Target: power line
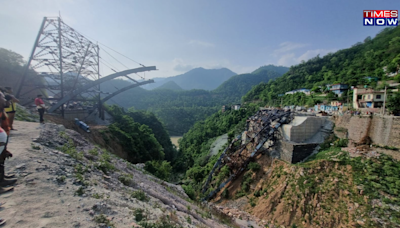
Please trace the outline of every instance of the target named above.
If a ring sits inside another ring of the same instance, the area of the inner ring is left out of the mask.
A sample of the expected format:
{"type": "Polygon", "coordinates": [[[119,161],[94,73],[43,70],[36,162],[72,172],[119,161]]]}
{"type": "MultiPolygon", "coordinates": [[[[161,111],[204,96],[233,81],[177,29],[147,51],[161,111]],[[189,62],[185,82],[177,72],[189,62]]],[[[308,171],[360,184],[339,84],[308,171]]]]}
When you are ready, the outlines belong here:
{"type": "Polygon", "coordinates": [[[126,56],[111,48],[99,42],[101,45],[106,47],[121,55],[126,58],[144,67],[146,66],[142,64],[126,56]]]}
{"type": "Polygon", "coordinates": [[[145,65],[140,63],[125,55],[104,44],[100,42],[95,39],[83,34],[84,33],[78,32],[78,31],[74,29],[75,31],[81,35],[90,39],[94,42],[96,42],[101,45],[109,49],[126,58],[137,64],[142,65],[140,66],[145,67],[145,65]]]}
{"type": "Polygon", "coordinates": [[[118,62],[127,69],[129,69],[129,68],[117,59],[104,49],[103,50],[104,52],[110,56],[115,60],[118,62]]]}

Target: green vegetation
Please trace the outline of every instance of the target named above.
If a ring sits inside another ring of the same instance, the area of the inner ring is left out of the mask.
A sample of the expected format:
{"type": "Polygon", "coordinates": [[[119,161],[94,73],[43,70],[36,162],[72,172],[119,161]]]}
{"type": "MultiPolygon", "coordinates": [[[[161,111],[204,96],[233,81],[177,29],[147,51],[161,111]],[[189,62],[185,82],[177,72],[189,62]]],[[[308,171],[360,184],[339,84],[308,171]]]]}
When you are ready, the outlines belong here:
{"type": "Polygon", "coordinates": [[[102,155],[101,155],[99,160],[97,161],[96,166],[97,168],[103,171],[103,173],[108,174],[108,172],[115,170],[116,170],[115,166],[111,163],[111,156],[108,151],[103,151],[102,155]]]}
{"type": "MultiPolygon", "coordinates": [[[[218,154],[211,157],[209,154],[210,146],[215,139],[217,137],[228,132],[229,134],[230,140],[244,129],[246,119],[259,109],[257,104],[249,104],[238,110],[230,110],[223,113],[221,112],[215,113],[204,121],[197,122],[191,130],[183,136],[180,142],[180,148],[178,156],[173,165],[174,172],[180,173],[185,172],[186,182],[182,187],[191,199],[205,196],[200,194],[202,185],[217,159],[221,155],[222,151],[218,154]]],[[[227,167],[222,169],[216,181],[215,186],[222,182],[229,174],[229,170],[227,167]]],[[[204,194],[208,194],[211,189],[204,194]]]]}
{"type": "MultiPolygon", "coordinates": [[[[265,104],[276,105],[283,103],[283,105],[303,105],[307,104],[312,105],[320,101],[320,99],[314,96],[307,97],[302,93],[298,93],[281,97],[278,95],[295,89],[306,88],[318,92],[327,92],[325,85],[335,83],[344,83],[350,86],[362,85],[377,86],[376,82],[363,79],[367,76],[375,76],[382,80],[388,80],[382,68],[388,66],[388,71],[393,72],[398,68],[398,62],[400,58],[400,28],[386,28],[383,30],[372,39],[369,37],[365,39],[363,43],[360,42],[347,49],[340,50],[335,53],[330,53],[323,57],[317,56],[296,66],[292,66],[289,71],[281,77],[267,83],[262,83],[256,86],[241,99],[246,102],[256,100],[262,100],[265,104]]],[[[343,96],[344,100],[347,97],[343,96]]]]}
{"type": "Polygon", "coordinates": [[[253,171],[254,172],[258,172],[256,171],[260,170],[261,167],[260,164],[259,164],[255,162],[250,162],[248,165],[248,169],[253,171]]]}
{"type": "Polygon", "coordinates": [[[93,196],[92,197],[96,199],[102,199],[104,196],[104,194],[95,193],[91,195],[93,196]]]}
{"type": "Polygon", "coordinates": [[[172,167],[170,164],[170,162],[164,161],[147,161],[145,164],[145,165],[144,169],[159,178],[167,181],[169,180],[172,173],[172,167]]]}
{"type": "Polygon", "coordinates": [[[134,209],[133,213],[135,217],[135,221],[139,222],[145,219],[144,210],[142,209],[136,208],[138,209],[134,209]]]}
{"type": "Polygon", "coordinates": [[[148,202],[150,199],[143,190],[137,190],[139,191],[134,191],[131,193],[131,197],[134,198],[138,199],[139,200],[144,202],[148,202]]]}
{"type": "Polygon", "coordinates": [[[120,108],[116,106],[113,106],[108,109],[114,118],[114,124],[109,125],[108,129],[112,136],[112,140],[118,141],[121,145],[127,154],[127,160],[133,163],[143,163],[147,161],[154,160],[160,160],[164,159],[164,152],[162,147],[155,137],[153,131],[146,125],[135,122],[133,118],[128,115],[120,108]]]}
{"type": "Polygon", "coordinates": [[[73,158],[77,160],[82,160],[83,158],[83,153],[82,151],[78,152],[76,149],[76,148],[72,139],[69,139],[67,143],[66,143],[62,146],[58,148],[58,149],[64,153],[68,154],[69,155],[73,158]]]}
{"type": "MultiPolygon", "coordinates": [[[[10,50],[5,49],[0,47],[0,81],[2,82],[2,86],[9,86],[13,88],[15,93],[18,85],[24,72],[26,63],[23,58],[23,56],[10,50]]],[[[20,94],[28,93],[23,96],[28,98],[36,97],[38,90],[31,86],[32,87],[25,86],[20,94]],[[30,93],[29,90],[33,90],[30,93]]],[[[29,68],[27,75],[26,81],[35,81],[38,86],[44,82],[39,80],[36,78],[37,73],[33,70],[29,68]]],[[[32,121],[32,119],[38,120],[37,117],[30,118],[28,114],[26,115],[23,114],[22,110],[17,108],[16,116],[16,120],[25,120],[32,121]]]]}
{"type": "Polygon", "coordinates": [[[108,227],[113,228],[116,226],[103,214],[99,214],[101,215],[97,215],[94,217],[94,221],[97,223],[101,224],[105,224],[108,227]]]}
{"type": "MultiPolygon", "coordinates": [[[[219,87],[211,91],[196,89],[181,91],[176,91],[165,89],[160,89],[149,91],[142,88],[135,88],[126,92],[126,94],[117,96],[113,99],[126,108],[134,107],[137,110],[145,110],[154,113],[163,123],[166,129],[170,134],[179,136],[187,132],[193,126],[195,122],[203,120],[219,110],[220,110],[222,105],[228,105],[240,102],[241,97],[247,93],[252,87],[262,82],[267,82],[282,75],[289,68],[269,65],[262,67],[250,74],[243,74],[234,76],[220,85],[219,87]]],[[[102,90],[111,92],[115,90],[114,86],[121,88],[126,85],[127,81],[123,80],[113,80],[109,83],[104,83],[102,90]]],[[[207,75],[202,75],[201,81],[204,83],[203,78],[207,75]]]]}
{"type": "Polygon", "coordinates": [[[387,106],[388,110],[396,115],[400,115],[400,91],[390,97],[389,96],[387,106]]]}
{"type": "Polygon", "coordinates": [[[127,173],[120,175],[118,178],[118,180],[122,183],[127,186],[130,186],[135,183],[133,181],[133,176],[132,174],[128,174],[127,173]]]}

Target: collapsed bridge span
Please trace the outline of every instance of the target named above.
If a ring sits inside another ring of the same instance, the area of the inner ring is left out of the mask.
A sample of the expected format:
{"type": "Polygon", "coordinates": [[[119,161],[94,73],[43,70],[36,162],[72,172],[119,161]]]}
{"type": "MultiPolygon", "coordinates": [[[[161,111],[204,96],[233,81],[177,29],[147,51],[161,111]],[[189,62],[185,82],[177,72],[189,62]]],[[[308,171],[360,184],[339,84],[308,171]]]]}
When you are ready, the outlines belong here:
{"type": "Polygon", "coordinates": [[[285,111],[276,109],[274,110],[263,110],[258,112],[247,120],[246,131],[234,138],[228,147],[226,147],[222,154],[214,165],[202,189],[202,193],[204,193],[209,189],[209,185],[214,175],[219,172],[224,165],[228,166],[230,171],[230,176],[222,183],[218,185],[216,189],[210,192],[203,200],[207,200],[212,198],[223,188],[229,183],[239,176],[242,172],[246,170],[247,166],[251,160],[268,149],[269,147],[273,146],[276,139],[275,133],[281,125],[291,122],[293,118],[293,114],[289,111],[285,111]]]}

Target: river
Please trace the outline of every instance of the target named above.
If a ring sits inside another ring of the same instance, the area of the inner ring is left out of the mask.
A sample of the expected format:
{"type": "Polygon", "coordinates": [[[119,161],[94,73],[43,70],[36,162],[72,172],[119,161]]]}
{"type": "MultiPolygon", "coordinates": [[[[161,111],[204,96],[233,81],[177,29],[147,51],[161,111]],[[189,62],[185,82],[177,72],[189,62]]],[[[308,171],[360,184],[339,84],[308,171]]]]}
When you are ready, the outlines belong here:
{"type": "Polygon", "coordinates": [[[172,143],[178,148],[179,148],[178,140],[183,137],[181,136],[171,136],[170,138],[172,143]]]}

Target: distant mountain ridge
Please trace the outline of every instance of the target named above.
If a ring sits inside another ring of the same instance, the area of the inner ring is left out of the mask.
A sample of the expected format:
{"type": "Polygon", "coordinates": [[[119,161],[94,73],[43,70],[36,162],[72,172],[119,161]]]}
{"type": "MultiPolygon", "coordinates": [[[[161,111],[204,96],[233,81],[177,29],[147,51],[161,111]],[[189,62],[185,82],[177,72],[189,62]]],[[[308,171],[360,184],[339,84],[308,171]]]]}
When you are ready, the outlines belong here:
{"type": "Polygon", "coordinates": [[[182,91],[183,89],[173,81],[169,81],[164,84],[154,89],[155,90],[166,89],[174,91],[182,91]]]}
{"type": "Polygon", "coordinates": [[[260,84],[261,82],[268,83],[269,81],[277,78],[289,71],[288,67],[270,65],[266,66],[263,66],[252,72],[252,73],[236,75],[232,77],[226,81],[213,91],[217,93],[222,94],[227,97],[230,97],[232,101],[240,102],[241,97],[251,90],[253,86],[260,84]]]}
{"type": "MultiPolygon", "coordinates": [[[[196,121],[202,120],[219,110],[222,105],[227,105],[240,102],[243,95],[244,95],[255,86],[262,82],[267,83],[283,74],[274,71],[274,66],[264,66],[251,73],[232,76],[224,82],[216,89],[209,91],[197,89],[187,90],[173,90],[180,87],[175,81],[166,81],[156,89],[148,90],[139,87],[132,89],[120,94],[109,100],[108,104],[116,104],[123,107],[128,108],[132,107],[136,110],[146,110],[154,113],[163,123],[171,135],[181,135],[187,132],[196,121]]],[[[102,91],[107,92],[113,92],[117,88],[123,88],[131,81],[121,80],[111,80],[102,84],[102,91]]],[[[284,67],[276,67],[281,71],[285,71],[284,67]]]]}
{"type": "Polygon", "coordinates": [[[211,90],[215,89],[219,86],[225,81],[237,74],[226,68],[216,69],[205,69],[200,67],[191,70],[183,74],[171,77],[163,78],[154,78],[155,83],[149,84],[141,87],[145,89],[151,90],[161,86],[167,82],[172,81],[176,83],[180,87],[184,90],[200,89],[207,90],[211,90]]]}

